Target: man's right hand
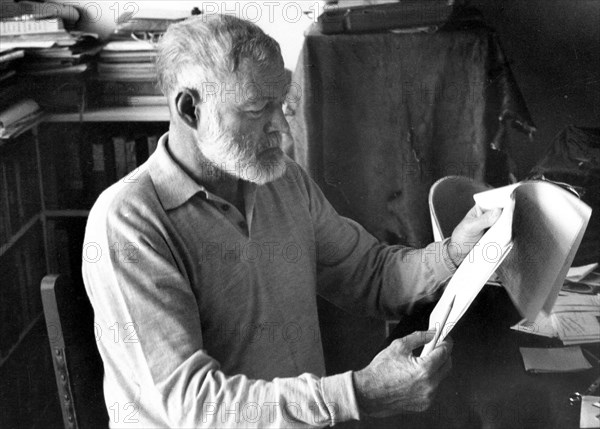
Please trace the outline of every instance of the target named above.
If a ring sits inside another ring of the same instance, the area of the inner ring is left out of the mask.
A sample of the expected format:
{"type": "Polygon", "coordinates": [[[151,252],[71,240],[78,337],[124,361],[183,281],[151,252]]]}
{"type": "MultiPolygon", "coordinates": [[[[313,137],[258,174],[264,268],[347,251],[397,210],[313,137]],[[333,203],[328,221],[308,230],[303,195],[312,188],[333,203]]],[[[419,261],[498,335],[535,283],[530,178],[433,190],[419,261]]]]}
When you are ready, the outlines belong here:
{"type": "Polygon", "coordinates": [[[353,381],[360,412],[373,417],[384,417],[405,412],[423,411],[431,405],[436,389],[441,381],[449,372],[451,368],[451,357],[452,343],[448,338],[425,357],[417,357],[413,355],[412,351],[434,339],[435,330],[426,332],[415,332],[403,338],[396,340],[389,346],[378,354],[366,368],[353,373],[353,381]]]}

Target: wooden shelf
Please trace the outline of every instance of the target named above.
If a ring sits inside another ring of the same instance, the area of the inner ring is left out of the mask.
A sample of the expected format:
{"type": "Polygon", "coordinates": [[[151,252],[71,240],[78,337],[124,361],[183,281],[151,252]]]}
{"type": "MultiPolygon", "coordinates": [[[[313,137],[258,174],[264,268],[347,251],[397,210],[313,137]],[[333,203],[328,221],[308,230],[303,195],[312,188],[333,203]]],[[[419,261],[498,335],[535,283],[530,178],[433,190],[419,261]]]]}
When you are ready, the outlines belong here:
{"type": "Polygon", "coordinates": [[[26,223],[10,238],[8,242],[0,246],[0,258],[21,239],[36,223],[40,219],[40,215],[38,213],[26,223]]]}
{"type": "Polygon", "coordinates": [[[134,107],[114,107],[98,109],[93,109],[86,111],[81,115],[78,113],[57,113],[51,114],[46,118],[46,122],[144,122],[169,122],[169,111],[167,106],[136,106],[134,107]]]}
{"type": "Polygon", "coordinates": [[[43,313],[39,313],[38,315],[33,318],[33,319],[28,325],[21,333],[17,342],[13,345],[11,347],[8,351],[4,357],[0,358],[0,367],[2,367],[6,361],[8,361],[11,356],[19,347],[23,341],[27,336],[36,324],[42,319],[43,313]]]}

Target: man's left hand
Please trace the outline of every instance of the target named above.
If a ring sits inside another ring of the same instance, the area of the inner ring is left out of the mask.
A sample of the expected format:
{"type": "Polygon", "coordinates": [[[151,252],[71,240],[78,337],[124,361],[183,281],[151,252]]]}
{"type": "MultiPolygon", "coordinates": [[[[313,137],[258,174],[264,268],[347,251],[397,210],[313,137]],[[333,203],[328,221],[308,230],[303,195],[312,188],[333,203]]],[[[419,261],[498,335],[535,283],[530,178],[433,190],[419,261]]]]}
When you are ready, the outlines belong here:
{"type": "Polygon", "coordinates": [[[460,223],[453,231],[448,248],[448,253],[453,263],[457,266],[462,262],[472,248],[484,234],[487,228],[491,227],[498,219],[502,211],[501,209],[490,210],[483,212],[478,206],[474,206],[460,223]]]}

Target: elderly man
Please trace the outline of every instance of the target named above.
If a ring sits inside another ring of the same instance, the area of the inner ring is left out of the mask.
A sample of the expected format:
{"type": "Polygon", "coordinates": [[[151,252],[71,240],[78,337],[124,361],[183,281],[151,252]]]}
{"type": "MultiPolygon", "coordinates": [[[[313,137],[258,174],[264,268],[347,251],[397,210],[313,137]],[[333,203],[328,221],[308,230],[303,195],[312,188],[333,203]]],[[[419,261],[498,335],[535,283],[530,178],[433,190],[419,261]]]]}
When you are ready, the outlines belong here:
{"type": "Polygon", "coordinates": [[[106,402],[113,427],[280,427],[325,426],[367,415],[383,416],[427,408],[437,385],[449,370],[451,345],[446,341],[425,358],[413,356],[412,351],[432,339],[432,333],[416,333],[394,342],[361,371],[326,376],[316,308],[317,293],[343,308],[362,314],[396,317],[405,304],[435,296],[469,249],[464,244],[475,242],[497,217],[498,213],[469,214],[452,235],[453,244],[435,243],[422,250],[380,244],[358,224],[337,214],[308,176],[282,153],[280,145],[289,128],[281,109],[288,85],[278,44],[254,25],[230,16],[198,16],[171,26],[160,43],[157,63],[159,80],[170,106],[170,132],[162,137],[156,151],[134,176],[111,187],[100,196],[89,216],[85,240],[102,248],[102,256],[94,263],[84,260],[83,275],[101,336],[98,346],[104,362],[106,402]]]}

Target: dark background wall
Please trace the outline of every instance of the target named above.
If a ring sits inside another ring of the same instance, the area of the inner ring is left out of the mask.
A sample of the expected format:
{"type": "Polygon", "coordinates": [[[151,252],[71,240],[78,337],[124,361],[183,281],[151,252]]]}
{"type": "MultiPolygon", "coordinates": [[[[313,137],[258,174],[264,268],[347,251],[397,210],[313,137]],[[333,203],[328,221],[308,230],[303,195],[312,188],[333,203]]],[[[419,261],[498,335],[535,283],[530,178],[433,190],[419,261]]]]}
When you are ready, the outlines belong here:
{"type": "Polygon", "coordinates": [[[513,142],[511,152],[517,164],[519,178],[526,174],[539,158],[557,133],[568,124],[591,127],[600,127],[600,0],[471,0],[470,4],[478,8],[483,14],[486,20],[498,33],[516,80],[520,87],[538,130],[533,142],[529,142],[526,138],[513,142]]]}

